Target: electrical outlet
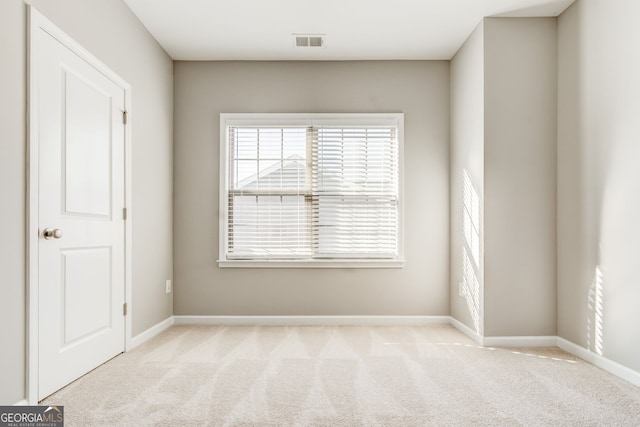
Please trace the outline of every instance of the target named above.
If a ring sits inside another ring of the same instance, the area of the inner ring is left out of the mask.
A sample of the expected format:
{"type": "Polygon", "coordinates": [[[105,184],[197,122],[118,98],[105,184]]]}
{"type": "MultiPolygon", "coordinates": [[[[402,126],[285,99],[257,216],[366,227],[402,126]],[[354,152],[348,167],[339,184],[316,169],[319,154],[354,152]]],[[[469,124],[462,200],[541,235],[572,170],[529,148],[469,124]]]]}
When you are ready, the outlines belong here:
{"type": "Polygon", "coordinates": [[[170,280],[166,280],[166,292],[167,294],[172,292],[172,281],[169,279],[170,280]]]}

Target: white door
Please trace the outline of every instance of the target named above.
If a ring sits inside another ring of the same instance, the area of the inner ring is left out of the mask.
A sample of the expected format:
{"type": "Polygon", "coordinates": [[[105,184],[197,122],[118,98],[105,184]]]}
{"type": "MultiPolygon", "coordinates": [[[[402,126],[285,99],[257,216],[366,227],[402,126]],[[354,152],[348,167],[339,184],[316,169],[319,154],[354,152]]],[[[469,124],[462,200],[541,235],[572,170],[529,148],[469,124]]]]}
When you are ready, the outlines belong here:
{"type": "Polygon", "coordinates": [[[123,122],[125,91],[95,68],[41,29],[37,34],[36,70],[37,82],[38,162],[38,219],[39,227],[38,250],[38,334],[39,338],[38,361],[38,398],[42,399],[116,355],[124,351],[125,329],[123,306],[125,299],[125,229],[123,211],[125,199],[124,164],[125,129],[123,122]]]}

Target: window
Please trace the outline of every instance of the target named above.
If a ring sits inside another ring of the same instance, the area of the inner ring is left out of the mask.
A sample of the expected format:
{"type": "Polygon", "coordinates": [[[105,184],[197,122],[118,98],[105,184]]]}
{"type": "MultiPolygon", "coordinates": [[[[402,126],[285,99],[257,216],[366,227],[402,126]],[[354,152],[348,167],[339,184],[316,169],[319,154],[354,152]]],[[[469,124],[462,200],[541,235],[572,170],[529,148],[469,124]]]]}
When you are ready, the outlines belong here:
{"type": "Polygon", "coordinates": [[[402,220],[401,179],[403,115],[399,114],[300,115],[296,114],[221,114],[221,171],[220,266],[297,267],[396,267],[402,265],[402,220]]]}

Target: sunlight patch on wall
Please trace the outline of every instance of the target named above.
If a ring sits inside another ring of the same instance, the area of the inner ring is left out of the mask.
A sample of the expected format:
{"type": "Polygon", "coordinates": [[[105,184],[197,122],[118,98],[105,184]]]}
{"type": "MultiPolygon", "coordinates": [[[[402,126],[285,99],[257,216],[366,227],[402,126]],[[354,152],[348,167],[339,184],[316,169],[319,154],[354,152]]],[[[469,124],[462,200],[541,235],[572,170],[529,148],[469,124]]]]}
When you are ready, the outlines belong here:
{"type": "Polygon", "coordinates": [[[462,172],[464,176],[463,187],[463,232],[464,236],[463,255],[463,272],[462,295],[465,299],[477,334],[481,334],[480,325],[480,285],[479,281],[480,263],[480,208],[479,197],[466,170],[462,172]]]}
{"type": "Polygon", "coordinates": [[[603,355],[604,344],[603,341],[604,302],[603,283],[603,275],[599,265],[595,270],[593,279],[589,291],[587,305],[588,309],[587,330],[587,348],[599,355],[603,355]]]}
{"type": "Polygon", "coordinates": [[[465,242],[471,253],[476,267],[479,265],[480,257],[480,220],[479,197],[472,184],[472,182],[467,172],[464,170],[463,204],[464,211],[463,222],[463,229],[465,242]]]}
{"type": "Polygon", "coordinates": [[[469,257],[466,248],[463,248],[463,295],[466,301],[471,317],[472,317],[474,329],[477,334],[480,334],[480,285],[469,257]]]}

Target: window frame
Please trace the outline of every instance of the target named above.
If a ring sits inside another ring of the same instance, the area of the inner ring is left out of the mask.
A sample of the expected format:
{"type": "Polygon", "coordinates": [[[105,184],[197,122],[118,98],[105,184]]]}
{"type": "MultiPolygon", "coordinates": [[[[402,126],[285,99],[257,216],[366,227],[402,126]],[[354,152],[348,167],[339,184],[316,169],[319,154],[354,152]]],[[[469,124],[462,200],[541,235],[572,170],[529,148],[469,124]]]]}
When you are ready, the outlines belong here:
{"type": "Polygon", "coordinates": [[[219,217],[219,267],[262,268],[402,268],[404,264],[404,113],[346,113],[342,114],[320,113],[220,113],[220,124],[219,217]],[[392,125],[397,128],[398,160],[398,221],[397,238],[398,252],[396,258],[315,258],[293,259],[227,259],[227,250],[229,241],[228,228],[229,208],[228,204],[229,190],[229,154],[228,128],[235,126],[296,126],[305,127],[324,126],[363,126],[392,125]]]}

